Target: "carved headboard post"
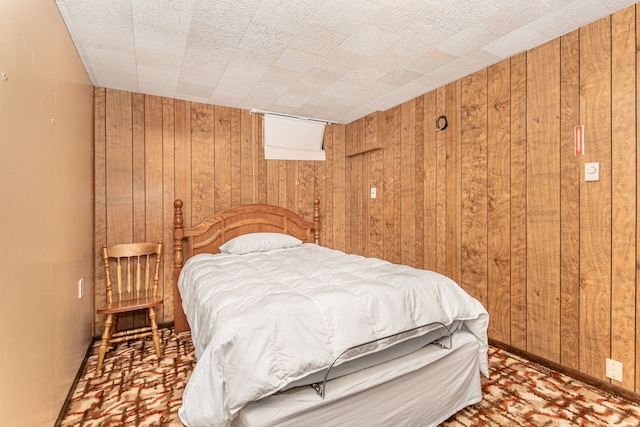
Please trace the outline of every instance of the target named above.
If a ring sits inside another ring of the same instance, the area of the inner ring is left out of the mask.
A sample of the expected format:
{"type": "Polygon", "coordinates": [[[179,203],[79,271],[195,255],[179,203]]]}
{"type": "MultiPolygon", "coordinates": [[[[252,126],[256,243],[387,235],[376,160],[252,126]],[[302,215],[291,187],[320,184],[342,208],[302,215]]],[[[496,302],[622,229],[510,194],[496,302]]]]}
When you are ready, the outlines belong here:
{"type": "Polygon", "coordinates": [[[183,223],[183,215],[182,210],[183,202],[180,198],[174,201],[174,231],[173,235],[174,241],[174,265],[176,270],[180,270],[182,267],[184,262],[183,245],[184,230],[183,223]]]}
{"type": "Polygon", "coordinates": [[[174,244],[174,282],[173,286],[174,308],[174,329],[177,333],[185,331],[189,329],[187,321],[182,309],[182,300],[177,285],[179,276],[184,263],[184,254],[183,241],[184,237],[183,214],[182,210],[183,204],[183,200],[177,199],[174,202],[174,230],[173,234],[174,244]]]}
{"type": "Polygon", "coordinates": [[[320,200],[316,197],[313,202],[314,206],[313,211],[314,209],[313,218],[314,225],[313,238],[315,244],[320,244],[320,231],[321,227],[320,216],[320,207],[319,209],[320,200]]]}

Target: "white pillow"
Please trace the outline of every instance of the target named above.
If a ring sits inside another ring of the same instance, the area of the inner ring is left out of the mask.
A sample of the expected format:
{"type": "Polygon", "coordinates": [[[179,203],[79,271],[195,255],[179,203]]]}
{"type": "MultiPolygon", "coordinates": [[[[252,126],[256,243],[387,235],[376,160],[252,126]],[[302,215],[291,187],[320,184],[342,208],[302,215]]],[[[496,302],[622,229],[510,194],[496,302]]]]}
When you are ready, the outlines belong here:
{"type": "Polygon", "coordinates": [[[252,233],[239,236],[231,239],[218,248],[222,253],[237,254],[244,254],[252,252],[261,252],[283,248],[290,248],[299,246],[303,243],[301,240],[287,234],[267,232],[262,232],[258,233],[252,233]]]}

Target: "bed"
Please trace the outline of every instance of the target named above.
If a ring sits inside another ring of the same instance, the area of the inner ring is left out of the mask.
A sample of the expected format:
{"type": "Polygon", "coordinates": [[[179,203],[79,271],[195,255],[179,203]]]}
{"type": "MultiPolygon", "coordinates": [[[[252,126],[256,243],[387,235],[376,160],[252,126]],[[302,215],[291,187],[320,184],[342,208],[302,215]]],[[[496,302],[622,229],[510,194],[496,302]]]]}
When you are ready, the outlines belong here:
{"type": "Polygon", "coordinates": [[[436,426],[462,408],[481,400],[480,374],[488,375],[487,350],[488,315],[484,307],[450,279],[437,273],[346,253],[320,246],[320,203],[315,199],[311,222],[282,207],[260,204],[238,206],[216,213],[195,227],[184,229],[181,199],[174,202],[174,323],[177,332],[190,329],[198,360],[185,389],[179,415],[185,426],[205,426],[396,425],[436,426]]]}

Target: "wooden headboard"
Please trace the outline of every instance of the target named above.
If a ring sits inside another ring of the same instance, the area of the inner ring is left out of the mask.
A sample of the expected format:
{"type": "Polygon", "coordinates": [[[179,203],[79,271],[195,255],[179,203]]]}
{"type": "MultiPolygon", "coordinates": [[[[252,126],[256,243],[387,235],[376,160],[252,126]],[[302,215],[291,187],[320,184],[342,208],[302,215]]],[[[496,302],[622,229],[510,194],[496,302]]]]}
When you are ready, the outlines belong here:
{"type": "Polygon", "coordinates": [[[189,326],[182,308],[182,300],[177,285],[179,276],[186,259],[194,255],[202,253],[219,253],[219,246],[231,239],[240,235],[258,232],[276,232],[288,234],[298,238],[304,242],[311,242],[319,244],[321,227],[318,198],[314,200],[313,221],[307,221],[291,211],[281,207],[264,204],[253,204],[236,206],[219,212],[213,215],[194,227],[186,229],[183,226],[182,200],[178,199],[174,201],[174,283],[173,287],[174,297],[174,327],[176,332],[189,331],[189,326]]]}

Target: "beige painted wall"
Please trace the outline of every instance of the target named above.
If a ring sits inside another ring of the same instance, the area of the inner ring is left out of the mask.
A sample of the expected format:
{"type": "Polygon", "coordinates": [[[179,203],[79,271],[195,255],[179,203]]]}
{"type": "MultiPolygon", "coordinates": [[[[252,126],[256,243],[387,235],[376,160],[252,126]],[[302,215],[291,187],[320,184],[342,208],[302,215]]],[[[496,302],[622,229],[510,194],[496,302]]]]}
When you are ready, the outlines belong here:
{"type": "Polygon", "coordinates": [[[0,5],[0,71],[7,74],[8,80],[0,80],[0,339],[0,424],[8,426],[50,426],[54,423],[92,338],[93,262],[93,138],[92,87],[53,0],[1,0],[0,5]],[[77,281],[84,277],[85,296],[81,299],[77,298],[77,281]]]}

